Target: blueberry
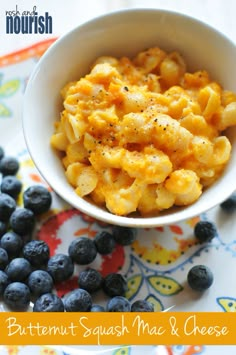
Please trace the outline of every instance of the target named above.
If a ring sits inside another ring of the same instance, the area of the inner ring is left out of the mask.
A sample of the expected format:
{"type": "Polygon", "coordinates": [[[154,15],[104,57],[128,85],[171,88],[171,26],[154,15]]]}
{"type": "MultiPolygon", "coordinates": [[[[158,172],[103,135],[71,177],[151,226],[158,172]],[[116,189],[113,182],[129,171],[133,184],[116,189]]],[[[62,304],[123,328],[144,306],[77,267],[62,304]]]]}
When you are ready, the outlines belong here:
{"type": "Polygon", "coordinates": [[[49,247],[44,241],[38,240],[32,240],[25,244],[23,248],[23,255],[33,266],[38,267],[46,265],[48,261],[50,256],[50,252],[49,247]]]}
{"type": "Polygon", "coordinates": [[[236,193],[233,193],[230,197],[220,204],[221,209],[226,212],[231,213],[236,210],[236,193]]]}
{"type": "Polygon", "coordinates": [[[211,270],[206,266],[202,265],[197,265],[190,269],[188,273],[187,278],[189,286],[194,290],[199,291],[203,291],[207,289],[212,285],[213,281],[213,274],[211,270]]]}
{"type": "Polygon", "coordinates": [[[200,221],[195,225],[194,230],[194,234],[197,239],[202,243],[205,242],[209,242],[217,235],[217,231],[215,226],[212,222],[206,221],[200,221]]]}
{"type": "Polygon", "coordinates": [[[154,305],[148,301],[146,300],[136,300],[131,306],[131,312],[154,312],[154,305]]]}
{"type": "Polygon", "coordinates": [[[0,188],[2,193],[5,193],[9,195],[13,198],[16,199],[20,193],[22,188],[22,184],[21,181],[14,176],[8,175],[10,176],[4,176],[2,180],[0,188]]]}
{"type": "Polygon", "coordinates": [[[3,295],[3,299],[7,306],[8,306],[13,310],[22,311],[26,310],[29,305],[30,301],[30,291],[28,287],[28,286],[23,283],[19,282],[13,282],[8,285],[5,290],[3,295]]]}
{"type": "Polygon", "coordinates": [[[7,224],[1,221],[0,222],[0,239],[7,231],[7,224]]]}
{"type": "Polygon", "coordinates": [[[55,282],[59,282],[64,281],[70,278],[72,275],[74,271],[74,265],[71,259],[68,255],[62,254],[56,254],[49,259],[47,266],[47,270],[48,272],[52,277],[55,282]]]}
{"type": "Polygon", "coordinates": [[[53,286],[53,280],[49,273],[43,270],[35,270],[29,275],[27,283],[32,294],[36,296],[40,296],[40,295],[52,292],[53,286]]]}
{"type": "Polygon", "coordinates": [[[0,145],[0,161],[4,156],[5,154],[4,150],[0,145]]]}
{"type": "Polygon", "coordinates": [[[92,300],[91,296],[87,291],[80,288],[76,289],[75,289],[66,295],[65,294],[64,302],[64,306],[66,311],[69,312],[85,312],[90,311],[92,304],[92,300]]]}
{"type": "Polygon", "coordinates": [[[0,247],[0,270],[4,270],[8,264],[9,259],[8,258],[8,254],[6,250],[0,247]]]}
{"type": "Polygon", "coordinates": [[[27,260],[23,258],[14,258],[8,265],[5,271],[11,281],[18,281],[20,282],[26,280],[26,279],[32,271],[32,269],[31,265],[28,260],[27,260]]]}
{"type": "Polygon", "coordinates": [[[19,163],[17,159],[13,157],[5,156],[0,160],[0,171],[4,176],[7,175],[15,175],[19,169],[19,163]]]}
{"type": "Polygon", "coordinates": [[[4,271],[0,270],[0,298],[3,295],[5,288],[9,285],[10,281],[7,275],[4,271]]]}
{"type": "Polygon", "coordinates": [[[56,295],[51,293],[47,293],[40,296],[35,302],[33,308],[33,312],[64,312],[64,305],[61,299],[56,295]]]}
{"type": "Polygon", "coordinates": [[[130,312],[131,310],[131,305],[129,301],[125,297],[119,296],[115,296],[108,301],[106,309],[109,312],[130,312]]]}
{"type": "Polygon", "coordinates": [[[105,308],[102,306],[97,304],[93,304],[90,310],[90,312],[105,312],[105,308]]]}
{"type": "Polygon", "coordinates": [[[22,238],[17,234],[11,231],[9,231],[3,235],[0,241],[0,247],[6,250],[9,256],[12,257],[18,256],[21,252],[23,244],[22,238]]]}
{"type": "Polygon", "coordinates": [[[10,225],[14,232],[15,232],[21,235],[24,235],[32,232],[34,228],[35,224],[35,218],[33,213],[31,210],[24,208],[17,208],[12,214],[10,218],[10,225]]]}
{"type": "Polygon", "coordinates": [[[97,233],[94,239],[94,242],[98,252],[99,253],[103,255],[110,254],[114,250],[115,246],[115,240],[112,234],[106,231],[102,231],[98,233],[97,233]]]}
{"type": "Polygon", "coordinates": [[[47,212],[50,208],[52,202],[52,198],[50,192],[44,187],[39,185],[35,185],[28,188],[23,194],[24,207],[33,211],[35,215],[41,214],[47,212]]]}
{"type": "Polygon", "coordinates": [[[137,230],[134,228],[125,227],[119,226],[114,226],[112,230],[112,233],[115,240],[118,244],[125,246],[130,245],[135,241],[137,234],[137,230]]]}
{"type": "Polygon", "coordinates": [[[109,273],[104,279],[103,286],[102,286],[104,291],[107,295],[111,297],[118,296],[123,296],[127,290],[127,282],[125,278],[120,274],[116,273],[109,273]]]}
{"type": "Polygon", "coordinates": [[[103,279],[99,271],[96,270],[91,268],[80,272],[79,275],[78,279],[79,287],[86,290],[91,293],[96,291],[100,289],[102,285],[103,279]]]}
{"type": "Polygon", "coordinates": [[[16,203],[14,199],[10,196],[6,194],[2,193],[0,195],[0,221],[5,222],[7,222],[12,214],[15,210],[16,208],[16,203]]]}
{"type": "Polygon", "coordinates": [[[94,241],[86,237],[80,237],[78,238],[73,240],[69,246],[68,251],[68,252],[70,256],[74,262],[80,265],[85,265],[89,264],[95,259],[97,254],[97,250],[94,241]]]}

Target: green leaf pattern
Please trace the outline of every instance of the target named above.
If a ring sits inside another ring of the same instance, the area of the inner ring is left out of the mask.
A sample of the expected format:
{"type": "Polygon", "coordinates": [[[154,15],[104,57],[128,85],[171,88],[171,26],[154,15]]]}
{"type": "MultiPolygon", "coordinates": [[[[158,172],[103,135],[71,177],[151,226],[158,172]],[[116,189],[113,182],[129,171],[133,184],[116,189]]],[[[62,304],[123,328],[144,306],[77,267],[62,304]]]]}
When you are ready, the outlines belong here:
{"type": "Polygon", "coordinates": [[[148,281],[152,288],[161,295],[166,296],[171,296],[177,294],[183,290],[183,288],[177,281],[172,278],[164,276],[154,275],[152,275],[148,277],[148,281]]]}
{"type": "Polygon", "coordinates": [[[130,350],[131,350],[129,346],[124,346],[126,347],[122,347],[118,349],[113,352],[113,355],[130,355],[130,350]]]}
{"type": "Polygon", "coordinates": [[[143,281],[143,278],[141,274],[138,274],[131,277],[127,280],[128,291],[126,293],[126,297],[129,299],[133,298],[139,291],[143,281]]]}
{"type": "Polygon", "coordinates": [[[10,97],[16,93],[19,90],[21,83],[19,79],[13,79],[6,82],[2,84],[2,80],[3,76],[1,73],[0,76],[0,117],[3,117],[8,118],[12,116],[12,112],[11,111],[3,101],[3,99],[6,99],[10,97]]]}
{"type": "Polygon", "coordinates": [[[3,98],[8,97],[12,95],[19,89],[20,85],[20,80],[16,79],[14,80],[12,80],[8,81],[4,84],[0,86],[0,97],[3,98]]]}
{"type": "Polygon", "coordinates": [[[236,314],[236,298],[228,297],[220,297],[218,298],[217,299],[217,303],[220,305],[224,312],[235,312],[236,314]]]}
{"type": "Polygon", "coordinates": [[[146,296],[146,301],[147,301],[153,304],[154,308],[155,313],[156,312],[160,312],[164,310],[164,307],[160,300],[152,294],[150,294],[150,296],[149,294],[147,298],[146,296]]]}
{"type": "Polygon", "coordinates": [[[8,110],[8,107],[4,105],[4,104],[0,102],[0,117],[9,117],[11,116],[11,112],[9,108],[8,110]]]}

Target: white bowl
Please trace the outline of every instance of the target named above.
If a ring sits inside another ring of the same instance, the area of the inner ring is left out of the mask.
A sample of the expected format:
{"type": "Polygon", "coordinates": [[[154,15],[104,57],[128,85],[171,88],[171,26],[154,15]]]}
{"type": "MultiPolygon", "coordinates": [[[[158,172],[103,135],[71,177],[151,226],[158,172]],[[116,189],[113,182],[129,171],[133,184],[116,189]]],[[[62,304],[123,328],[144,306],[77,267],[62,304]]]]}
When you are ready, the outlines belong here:
{"type": "Polygon", "coordinates": [[[176,222],[196,216],[218,204],[231,194],[236,187],[236,130],[231,128],[228,136],[233,144],[232,155],[224,173],[219,180],[204,192],[197,202],[187,207],[172,209],[154,217],[127,217],[117,216],[79,197],[67,181],[61,162],[51,148],[49,142],[54,130],[54,121],[58,120],[60,111],[62,107],[60,90],[68,81],[77,80],[88,72],[91,64],[96,58],[102,55],[125,56],[132,56],[149,47],[158,46],[167,51],[177,50],[184,56],[189,71],[195,70],[206,69],[214,79],[220,82],[225,89],[236,91],[236,67],[235,63],[236,53],[236,46],[223,35],[207,25],[187,16],[167,11],[151,9],[136,9],[117,12],[96,18],[76,28],[56,41],[43,56],[38,63],[28,83],[24,99],[23,118],[23,125],[26,142],[33,160],[42,175],[52,188],[65,200],[76,208],[89,215],[106,222],[125,226],[150,227],[176,223],[176,222]]]}

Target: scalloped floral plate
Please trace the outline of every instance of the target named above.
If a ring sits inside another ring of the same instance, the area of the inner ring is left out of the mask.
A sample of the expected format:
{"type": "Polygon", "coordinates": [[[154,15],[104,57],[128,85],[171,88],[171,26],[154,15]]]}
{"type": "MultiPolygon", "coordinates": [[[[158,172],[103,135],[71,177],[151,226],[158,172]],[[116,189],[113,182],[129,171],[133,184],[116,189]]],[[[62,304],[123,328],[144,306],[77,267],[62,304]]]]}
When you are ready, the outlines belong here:
{"type": "MultiPolygon", "coordinates": [[[[137,239],[130,247],[118,246],[112,254],[107,256],[98,256],[91,266],[97,268],[104,276],[110,272],[120,272],[125,275],[128,281],[128,288],[127,297],[132,301],[142,298],[152,301],[155,305],[155,311],[161,311],[171,309],[175,311],[203,311],[236,312],[236,277],[233,277],[236,266],[236,225],[234,221],[235,215],[227,215],[218,206],[201,216],[172,225],[150,229],[139,229],[137,239]],[[211,268],[214,274],[214,282],[212,287],[202,295],[197,294],[190,290],[186,282],[186,276],[190,268],[197,264],[205,264],[211,268]],[[211,243],[203,245],[198,243],[193,234],[194,225],[201,219],[213,221],[217,227],[218,233],[211,243]]],[[[24,142],[20,119],[22,98],[27,81],[37,59],[54,40],[49,40],[0,58],[0,143],[6,149],[6,154],[18,157],[21,163],[21,168],[18,174],[25,188],[33,184],[42,184],[51,190],[41,177],[30,158],[24,142]]],[[[110,230],[111,226],[91,218],[72,208],[53,192],[53,203],[51,211],[43,215],[38,222],[35,237],[45,241],[50,245],[51,254],[62,252],[66,253],[69,244],[74,238],[84,235],[93,238],[99,230],[110,230]]],[[[99,354],[105,353],[115,355],[131,355],[147,353],[158,355],[173,355],[212,354],[216,355],[221,347],[206,347],[174,346],[170,347],[156,346],[154,347],[121,347],[117,348],[99,347],[99,354]]],[[[34,351],[35,355],[69,355],[76,354],[78,349],[83,349],[82,354],[96,354],[98,347],[35,347],[34,351]]],[[[68,281],[57,287],[56,292],[61,296],[77,286],[77,276],[82,267],[77,267],[74,276],[68,281]]],[[[23,355],[32,354],[32,347],[13,347],[0,347],[0,354],[23,355]]],[[[94,301],[103,304],[107,301],[102,293],[98,293],[94,301]]],[[[4,304],[0,302],[0,311],[6,311],[4,304]]],[[[22,195],[18,201],[21,203],[22,195]]],[[[34,138],[37,139],[37,131],[34,138]]]]}

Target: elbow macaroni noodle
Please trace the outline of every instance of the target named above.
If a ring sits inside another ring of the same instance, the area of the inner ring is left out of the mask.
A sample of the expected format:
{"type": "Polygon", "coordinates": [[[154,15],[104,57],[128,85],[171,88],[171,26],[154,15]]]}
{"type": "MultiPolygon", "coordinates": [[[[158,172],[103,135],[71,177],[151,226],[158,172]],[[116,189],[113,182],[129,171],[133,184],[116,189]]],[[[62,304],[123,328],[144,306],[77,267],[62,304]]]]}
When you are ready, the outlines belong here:
{"type": "Polygon", "coordinates": [[[230,157],[231,145],[228,138],[220,133],[228,127],[236,124],[236,95],[229,91],[223,90],[219,84],[211,80],[207,71],[187,72],[185,62],[178,52],[167,53],[156,46],[140,53],[132,60],[125,58],[101,57],[97,59],[88,75],[75,82],[68,83],[62,91],[64,106],[60,120],[55,123],[55,132],[51,138],[51,146],[63,153],[62,161],[66,171],[66,177],[80,197],[88,196],[98,205],[105,206],[111,212],[118,215],[127,215],[138,210],[144,216],[158,213],[175,205],[182,206],[191,204],[199,198],[204,188],[212,184],[220,175],[230,157]]]}

